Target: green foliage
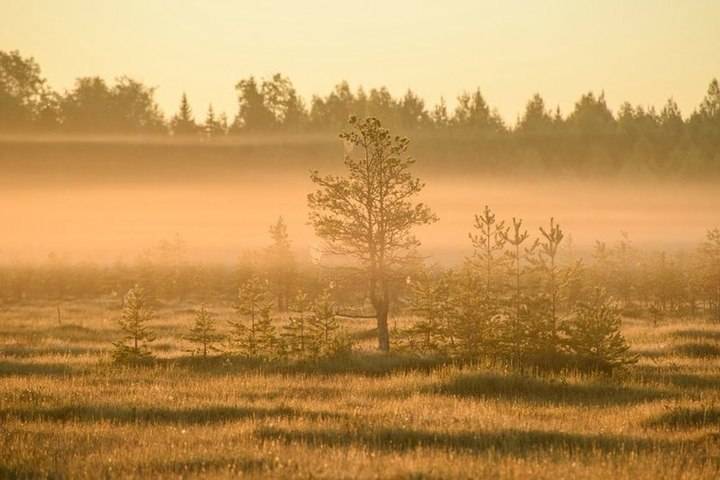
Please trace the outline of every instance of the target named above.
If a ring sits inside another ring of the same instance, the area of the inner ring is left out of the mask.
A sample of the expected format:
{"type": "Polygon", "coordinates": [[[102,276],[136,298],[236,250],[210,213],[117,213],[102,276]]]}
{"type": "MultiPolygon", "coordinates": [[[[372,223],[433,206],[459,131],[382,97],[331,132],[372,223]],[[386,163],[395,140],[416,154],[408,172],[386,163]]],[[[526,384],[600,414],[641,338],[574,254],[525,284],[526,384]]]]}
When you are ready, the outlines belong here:
{"type": "Polygon", "coordinates": [[[170,125],[173,134],[178,135],[192,135],[198,133],[199,128],[193,117],[192,110],[188,102],[186,94],[184,92],[181,99],[179,111],[173,118],[170,125]]]}
{"type": "Polygon", "coordinates": [[[312,315],[308,322],[311,342],[309,348],[309,350],[314,357],[323,356],[334,356],[347,351],[352,347],[340,334],[340,326],[337,317],[336,310],[336,306],[332,300],[331,290],[325,289],[315,300],[312,305],[312,315]]]}
{"type": "Polygon", "coordinates": [[[703,259],[706,290],[713,300],[716,321],[720,321],[720,229],[716,228],[707,232],[706,241],[703,243],[701,251],[703,259]]]}
{"type": "Polygon", "coordinates": [[[215,114],[212,104],[209,104],[203,129],[206,136],[211,137],[221,136],[226,134],[228,129],[227,120],[224,114],[218,117],[215,114]]]}
{"type": "Polygon", "coordinates": [[[234,132],[249,131],[269,131],[273,130],[296,131],[302,129],[307,122],[307,113],[302,100],[297,93],[289,78],[285,77],[278,73],[269,80],[256,81],[252,76],[237,83],[236,90],[238,94],[239,110],[232,127],[234,132]]]}
{"type": "Polygon", "coordinates": [[[465,360],[494,359],[502,355],[501,345],[503,333],[507,325],[508,319],[507,310],[496,297],[484,295],[478,285],[474,271],[465,271],[455,281],[454,308],[452,321],[450,322],[452,342],[452,355],[465,360]]]}
{"type": "Polygon", "coordinates": [[[565,337],[564,342],[570,352],[574,354],[579,365],[586,368],[610,371],[614,368],[637,362],[637,356],[629,353],[629,346],[620,332],[621,324],[621,319],[618,308],[604,292],[597,290],[593,298],[587,302],[578,303],[573,316],[564,321],[561,328],[565,337]]]}
{"type": "MultiPolygon", "coordinates": [[[[42,117],[56,108],[52,103],[55,97],[46,85],[45,80],[41,75],[40,67],[34,59],[22,57],[18,51],[5,52],[0,50],[0,131],[14,131],[32,128],[33,124],[40,123],[48,119],[42,117]]],[[[56,126],[57,118],[51,118],[49,124],[43,126],[52,128],[56,126]]]]}
{"type": "Polygon", "coordinates": [[[271,313],[272,304],[267,287],[267,282],[254,275],[250,280],[241,286],[238,293],[238,301],[234,308],[242,319],[229,322],[232,329],[230,339],[230,345],[231,351],[249,358],[261,358],[270,359],[275,357],[280,353],[281,349],[272,320],[271,313]]]}
{"type": "Polygon", "coordinates": [[[455,307],[451,297],[452,273],[447,273],[435,278],[428,274],[423,274],[416,280],[410,283],[411,296],[410,303],[410,311],[420,318],[411,327],[402,333],[401,344],[403,349],[423,354],[447,352],[448,344],[453,343],[451,323],[454,316],[455,307]]]}
{"type": "Polygon", "coordinates": [[[152,359],[152,354],[147,344],[153,341],[155,337],[146,323],[153,319],[154,311],[144,291],[138,284],[131,288],[125,297],[122,315],[118,323],[123,334],[123,338],[119,341],[114,343],[115,349],[113,356],[114,360],[119,363],[136,363],[145,362],[152,359]]]}
{"type": "Polygon", "coordinates": [[[111,87],[104,79],[94,76],[78,78],[73,89],[64,93],[52,90],[41,75],[39,65],[31,58],[23,58],[18,51],[0,51],[0,131],[57,131],[88,133],[156,134],[171,132],[177,135],[191,134],[199,130],[212,137],[232,133],[331,131],[342,128],[349,116],[374,117],[390,128],[406,131],[427,130],[436,141],[438,132],[443,132],[453,145],[469,142],[472,149],[488,152],[485,168],[546,168],[554,171],[651,174],[658,176],[717,173],[720,153],[720,85],[716,78],[710,81],[705,96],[693,113],[684,119],[675,101],[670,98],[661,108],[634,106],[626,101],[615,114],[609,109],[603,93],[587,92],[581,96],[565,117],[557,107],[552,114],[539,94],[533,94],[515,128],[509,127],[478,89],[458,95],[456,109],[450,113],[444,100],[431,107],[412,90],[395,99],[386,87],[352,89],[346,81],[340,82],[326,95],[313,95],[308,108],[288,77],[278,73],[268,79],[244,78],[237,83],[238,113],[229,130],[227,119],[210,111],[202,127],[197,128],[184,95],[178,113],[166,123],[154,99],[154,89],[122,75],[111,87]]]}
{"type": "Polygon", "coordinates": [[[192,351],[195,354],[201,354],[203,358],[207,358],[209,352],[220,350],[215,346],[225,337],[217,332],[216,321],[212,312],[207,310],[205,304],[202,304],[200,308],[195,314],[194,323],[188,334],[184,338],[196,346],[192,351]]]}
{"type": "Polygon", "coordinates": [[[537,255],[530,260],[539,275],[542,289],[539,296],[541,306],[546,304],[547,308],[542,308],[537,311],[542,312],[542,316],[532,316],[530,335],[536,347],[543,351],[552,352],[558,348],[558,334],[557,329],[562,297],[567,287],[578,272],[580,264],[564,266],[559,263],[559,251],[561,243],[565,237],[560,225],[555,223],[554,218],[551,218],[549,228],[540,227],[541,237],[537,243],[537,255]]]}
{"type": "Polygon", "coordinates": [[[503,121],[495,109],[492,111],[478,88],[472,93],[465,92],[458,97],[457,102],[458,102],[453,119],[453,124],[458,127],[462,128],[475,130],[487,134],[494,134],[503,133],[507,130],[503,121]]]}
{"type": "Polygon", "coordinates": [[[505,227],[504,221],[496,221],[496,215],[485,205],[483,213],[475,216],[474,227],[477,233],[470,233],[469,236],[474,248],[474,257],[469,261],[483,279],[484,287],[484,295],[487,301],[496,294],[501,288],[504,280],[501,276],[508,257],[504,253],[508,235],[509,227],[505,227]]]}
{"type": "Polygon", "coordinates": [[[104,80],[98,77],[86,77],[77,79],[74,89],[67,93],[61,101],[63,129],[74,132],[91,133],[162,133],[165,129],[163,117],[154,99],[154,88],[147,87],[136,81],[127,77],[120,77],[112,87],[108,86],[104,80]]]}
{"type": "Polygon", "coordinates": [[[281,335],[283,339],[286,352],[290,357],[299,358],[303,358],[314,353],[314,345],[310,323],[312,303],[305,292],[299,291],[292,301],[290,307],[291,313],[288,318],[288,322],[283,327],[281,335]]]}
{"type": "Polygon", "coordinates": [[[288,234],[286,225],[282,217],[279,217],[277,222],[271,226],[269,231],[273,243],[265,251],[266,256],[265,263],[268,276],[273,292],[277,301],[277,307],[279,311],[283,312],[287,310],[291,290],[296,272],[296,264],[288,234]]]}

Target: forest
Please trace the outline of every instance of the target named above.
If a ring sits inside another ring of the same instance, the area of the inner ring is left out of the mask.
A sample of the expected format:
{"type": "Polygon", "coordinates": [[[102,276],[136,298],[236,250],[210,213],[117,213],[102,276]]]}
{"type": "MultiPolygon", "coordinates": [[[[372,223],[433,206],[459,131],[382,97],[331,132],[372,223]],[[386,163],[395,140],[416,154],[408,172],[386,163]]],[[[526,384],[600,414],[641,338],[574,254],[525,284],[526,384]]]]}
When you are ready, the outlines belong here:
{"type": "Polygon", "coordinates": [[[340,129],[351,114],[376,117],[394,131],[432,140],[448,146],[459,143],[493,158],[495,165],[538,165],[549,171],[590,172],[594,174],[645,174],[700,177],[720,170],[720,85],[713,78],[694,111],[683,114],[671,97],[662,107],[635,105],[625,102],[615,113],[609,109],[603,93],[589,91],[577,100],[572,111],[565,112],[546,104],[539,93],[530,98],[522,115],[513,122],[502,118],[477,88],[459,94],[456,108],[450,112],[443,98],[433,107],[410,90],[397,99],[384,87],[354,89],[343,80],[330,93],[313,95],[309,102],[298,94],[290,79],[279,73],[269,78],[246,77],[235,84],[238,102],[237,113],[231,117],[208,106],[207,112],[194,114],[185,95],[180,99],[177,113],[167,114],[161,111],[154,99],[154,88],[127,77],[120,77],[111,83],[99,77],[78,77],[73,88],[63,92],[56,91],[47,83],[37,62],[17,51],[0,51],[0,134],[139,135],[212,138],[241,137],[256,134],[302,134],[334,132],[340,129]]]}

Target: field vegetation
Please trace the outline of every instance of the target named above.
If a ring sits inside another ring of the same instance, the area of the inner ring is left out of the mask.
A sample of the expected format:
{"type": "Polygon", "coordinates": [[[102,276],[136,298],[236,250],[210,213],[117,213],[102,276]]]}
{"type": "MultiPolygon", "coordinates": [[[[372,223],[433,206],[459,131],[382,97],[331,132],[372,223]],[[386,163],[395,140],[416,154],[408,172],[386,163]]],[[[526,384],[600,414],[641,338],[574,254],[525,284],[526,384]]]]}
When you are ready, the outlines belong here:
{"type": "MultiPolygon", "coordinates": [[[[122,336],[117,321],[121,314],[117,300],[103,298],[70,302],[62,324],[57,324],[55,304],[38,300],[5,306],[1,314],[0,403],[0,476],[66,478],[223,476],[242,474],[250,478],[371,478],[382,477],[431,478],[499,476],[506,478],[716,478],[720,469],[720,326],[702,319],[666,318],[656,323],[647,318],[625,318],[622,331],[639,363],[610,375],[573,370],[523,371],[488,362],[457,363],[400,353],[376,354],[372,320],[342,319],[341,324],[356,342],[352,357],[281,363],[261,362],[234,356],[191,356],[186,351],[192,344],[185,337],[194,320],[192,303],[161,303],[151,324],[158,335],[151,348],[156,362],[140,368],[114,364],[112,343],[122,336]]],[[[220,332],[230,333],[226,322],[237,316],[228,304],[215,307],[220,332]]],[[[398,326],[414,324],[412,317],[397,317],[398,326]]]]}

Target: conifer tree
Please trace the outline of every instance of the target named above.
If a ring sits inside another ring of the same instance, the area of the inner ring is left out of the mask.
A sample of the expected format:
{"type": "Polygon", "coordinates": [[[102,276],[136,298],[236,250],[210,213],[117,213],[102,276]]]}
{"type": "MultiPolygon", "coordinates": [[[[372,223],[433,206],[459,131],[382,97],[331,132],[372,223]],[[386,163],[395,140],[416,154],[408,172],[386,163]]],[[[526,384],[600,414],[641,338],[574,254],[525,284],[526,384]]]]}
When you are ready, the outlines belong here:
{"type": "Polygon", "coordinates": [[[487,302],[499,289],[499,285],[495,285],[496,279],[498,284],[502,284],[497,278],[499,271],[505,264],[507,257],[503,254],[507,237],[508,229],[503,221],[496,221],[496,215],[485,205],[483,213],[475,216],[474,227],[477,233],[470,233],[469,237],[474,247],[474,256],[471,261],[483,279],[483,294],[487,302]]]}
{"type": "Polygon", "coordinates": [[[572,268],[559,266],[558,258],[559,248],[564,238],[564,233],[558,224],[551,217],[549,229],[539,227],[541,237],[537,245],[537,255],[534,259],[534,265],[541,277],[543,293],[547,300],[548,311],[546,316],[547,320],[542,328],[545,332],[538,331],[539,336],[538,341],[549,343],[545,346],[553,350],[557,345],[557,329],[562,290],[569,282],[571,278],[577,271],[572,268]]]}
{"type": "Polygon", "coordinates": [[[534,266],[540,277],[542,289],[541,295],[534,303],[537,310],[530,313],[529,319],[531,320],[528,331],[529,341],[533,350],[539,353],[545,354],[558,352],[559,342],[558,332],[559,316],[563,291],[579,271],[580,263],[570,266],[563,266],[559,264],[558,257],[559,249],[565,234],[557,223],[551,217],[549,229],[540,227],[541,238],[537,244],[537,255],[532,259],[534,266]]]}
{"type": "Polygon", "coordinates": [[[312,303],[305,292],[299,291],[290,304],[291,313],[281,335],[288,354],[302,358],[306,356],[312,348],[313,342],[309,318],[311,314],[312,303]]]}
{"type": "Polygon", "coordinates": [[[282,217],[279,217],[278,221],[270,227],[270,232],[272,243],[266,250],[266,256],[268,273],[277,301],[277,306],[279,311],[283,312],[287,310],[290,293],[296,269],[295,261],[291,247],[286,225],[282,217]]]}
{"type": "Polygon", "coordinates": [[[496,358],[500,352],[499,348],[507,318],[503,307],[493,298],[488,298],[484,295],[478,295],[477,274],[473,269],[466,268],[452,281],[453,291],[451,297],[449,331],[447,335],[451,341],[452,355],[468,360],[483,358],[496,358]]]}
{"type": "Polygon", "coordinates": [[[368,295],[375,310],[378,336],[378,346],[381,351],[389,351],[390,345],[388,319],[391,303],[395,297],[393,280],[400,271],[417,259],[416,249],[420,243],[412,232],[415,227],[435,222],[437,218],[425,204],[414,201],[425,185],[409,171],[415,161],[405,156],[410,140],[393,135],[374,116],[361,121],[352,115],[349,121],[351,130],[339,135],[350,150],[345,157],[346,176],[320,176],[318,172],[312,172],[311,179],[319,189],[308,195],[310,220],[317,234],[326,241],[329,252],[351,257],[360,262],[367,280],[368,295]]]}
{"type": "Polygon", "coordinates": [[[227,130],[226,125],[222,124],[227,121],[223,115],[218,119],[215,114],[213,108],[212,104],[210,104],[208,109],[204,126],[204,130],[206,135],[210,137],[220,136],[225,134],[227,130]]]}
{"type": "Polygon", "coordinates": [[[313,341],[310,348],[315,356],[328,356],[336,353],[340,345],[339,344],[338,332],[340,327],[336,314],[336,307],[331,297],[331,293],[329,289],[325,289],[314,301],[312,307],[312,315],[309,322],[310,331],[312,332],[313,341]]]}
{"type": "Polygon", "coordinates": [[[191,108],[189,105],[186,94],[183,93],[178,113],[173,118],[171,121],[172,132],[176,135],[191,135],[197,133],[198,127],[193,117],[191,108]]]}
{"type": "Polygon", "coordinates": [[[450,289],[451,285],[450,274],[441,274],[438,279],[433,279],[429,274],[425,274],[410,284],[411,292],[411,311],[420,317],[405,333],[407,347],[423,353],[432,353],[445,352],[450,344],[454,343],[450,324],[454,308],[452,304],[450,289]]]}
{"type": "Polygon", "coordinates": [[[236,312],[242,317],[239,321],[229,321],[232,330],[231,335],[231,347],[240,354],[250,358],[271,358],[277,353],[278,345],[275,329],[272,324],[271,311],[272,304],[267,287],[267,283],[256,276],[254,276],[239,288],[238,301],[235,307],[236,312]]]}
{"type": "Polygon", "coordinates": [[[702,253],[706,267],[707,289],[710,296],[713,300],[714,305],[715,319],[720,323],[720,229],[716,228],[707,232],[706,239],[702,246],[702,253]]]}
{"type": "Polygon", "coordinates": [[[124,335],[122,340],[114,343],[115,349],[113,356],[115,361],[134,363],[151,360],[152,354],[147,344],[154,341],[155,337],[146,323],[153,319],[154,312],[144,291],[138,284],[130,289],[125,297],[123,313],[119,323],[120,328],[124,335]]]}
{"type": "Polygon", "coordinates": [[[529,237],[527,230],[522,228],[523,220],[512,217],[513,226],[504,233],[505,240],[509,248],[506,252],[509,261],[506,266],[512,289],[512,308],[509,320],[505,326],[505,330],[503,334],[504,342],[507,346],[508,353],[512,361],[519,361],[526,341],[528,313],[527,301],[523,292],[523,278],[532,271],[532,261],[538,244],[538,240],[529,246],[524,246],[529,237]]]}
{"type": "Polygon", "coordinates": [[[577,356],[578,363],[581,367],[611,372],[613,368],[637,362],[637,356],[629,353],[629,346],[626,342],[620,330],[621,326],[621,319],[618,309],[604,292],[598,289],[592,299],[588,302],[577,304],[574,315],[562,323],[561,327],[565,337],[564,342],[572,353],[577,356]]]}
{"type": "Polygon", "coordinates": [[[207,310],[205,304],[202,304],[200,308],[195,314],[195,319],[193,325],[185,339],[196,346],[192,353],[202,354],[203,358],[207,358],[209,352],[218,350],[214,345],[223,339],[223,335],[217,334],[216,322],[213,313],[207,310]]]}

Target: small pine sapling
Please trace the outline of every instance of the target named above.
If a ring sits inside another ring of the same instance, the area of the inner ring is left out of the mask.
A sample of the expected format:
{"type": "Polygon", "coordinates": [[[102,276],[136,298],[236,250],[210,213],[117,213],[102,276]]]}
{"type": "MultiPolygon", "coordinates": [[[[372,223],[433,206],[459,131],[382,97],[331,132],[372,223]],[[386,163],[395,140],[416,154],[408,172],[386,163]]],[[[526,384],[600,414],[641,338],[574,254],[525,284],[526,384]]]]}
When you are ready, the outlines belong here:
{"type": "Polygon", "coordinates": [[[311,309],[312,305],[307,294],[300,290],[290,303],[290,308],[291,313],[288,319],[288,323],[284,326],[281,334],[288,354],[295,357],[304,358],[309,352],[311,344],[309,325],[308,313],[311,309]]]}
{"type": "Polygon", "coordinates": [[[454,341],[449,323],[452,316],[453,309],[450,293],[450,280],[449,275],[443,275],[435,280],[426,274],[417,280],[410,283],[411,293],[411,311],[421,318],[413,326],[404,333],[405,340],[409,349],[423,353],[435,353],[445,351],[454,341]]]}
{"type": "Polygon", "coordinates": [[[564,342],[572,354],[576,356],[577,364],[583,368],[610,372],[615,368],[630,364],[636,363],[638,359],[637,355],[629,353],[629,347],[621,332],[621,319],[618,308],[603,291],[597,290],[593,298],[588,302],[581,302],[576,305],[574,315],[562,323],[562,331],[564,335],[564,342]]]}
{"type": "Polygon", "coordinates": [[[512,290],[511,305],[509,320],[505,325],[503,336],[506,353],[514,364],[518,362],[525,347],[527,332],[526,323],[529,318],[527,300],[524,294],[524,286],[523,281],[524,277],[533,271],[532,262],[539,242],[537,238],[530,246],[524,246],[529,237],[527,230],[522,228],[523,220],[512,217],[513,226],[504,235],[508,248],[506,255],[509,261],[506,267],[512,290]]]}
{"type": "Polygon", "coordinates": [[[453,341],[453,355],[466,360],[476,360],[481,358],[492,359],[496,358],[499,351],[502,327],[507,318],[503,308],[490,298],[477,294],[475,272],[466,268],[453,282],[453,292],[450,314],[452,318],[450,322],[450,337],[453,341]]]}
{"type": "Polygon", "coordinates": [[[493,295],[497,293],[502,285],[502,281],[497,278],[501,273],[507,258],[504,254],[505,244],[507,240],[508,229],[503,221],[497,221],[496,216],[487,205],[481,215],[476,214],[474,226],[477,233],[470,233],[469,237],[474,248],[474,255],[469,261],[479,272],[483,281],[483,295],[488,302],[493,295]]]}
{"type": "Polygon", "coordinates": [[[200,354],[203,358],[207,358],[209,352],[220,350],[215,345],[225,337],[217,332],[215,317],[213,313],[207,310],[205,304],[202,304],[200,308],[195,314],[194,323],[188,334],[184,338],[195,346],[191,351],[194,354],[200,354]]]}
{"type": "Polygon", "coordinates": [[[154,317],[154,312],[144,291],[139,285],[135,285],[125,296],[122,316],[118,323],[124,335],[122,340],[114,343],[115,349],[113,356],[114,360],[119,363],[139,363],[146,362],[152,359],[152,354],[147,344],[155,340],[155,336],[150,330],[147,324],[154,317]]]}
{"type": "Polygon", "coordinates": [[[535,333],[537,337],[533,340],[538,343],[538,349],[548,352],[556,352],[559,345],[558,336],[559,311],[561,304],[562,294],[564,290],[579,271],[580,263],[565,268],[558,263],[558,255],[560,246],[565,236],[559,224],[555,223],[554,218],[550,218],[549,230],[540,227],[541,239],[538,243],[538,254],[534,259],[535,268],[540,273],[544,290],[544,295],[547,300],[547,311],[545,315],[545,321],[537,324],[535,333]]]}
{"type": "Polygon", "coordinates": [[[266,283],[256,276],[254,276],[240,287],[238,294],[238,302],[235,306],[235,310],[242,318],[237,321],[230,321],[231,331],[230,343],[233,350],[244,356],[251,358],[266,358],[274,355],[277,344],[277,340],[271,318],[271,310],[272,304],[266,283]]]}
{"type": "Polygon", "coordinates": [[[309,320],[308,325],[311,335],[310,351],[313,356],[331,356],[338,352],[338,333],[340,326],[336,315],[336,306],[332,300],[330,290],[326,289],[314,301],[312,307],[312,315],[309,320]]]}
{"type": "Polygon", "coordinates": [[[720,229],[716,228],[707,232],[706,239],[702,246],[701,250],[706,268],[707,290],[713,300],[711,300],[711,305],[714,305],[715,320],[720,322],[720,229]]]}

